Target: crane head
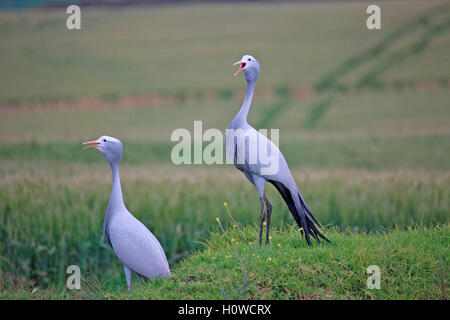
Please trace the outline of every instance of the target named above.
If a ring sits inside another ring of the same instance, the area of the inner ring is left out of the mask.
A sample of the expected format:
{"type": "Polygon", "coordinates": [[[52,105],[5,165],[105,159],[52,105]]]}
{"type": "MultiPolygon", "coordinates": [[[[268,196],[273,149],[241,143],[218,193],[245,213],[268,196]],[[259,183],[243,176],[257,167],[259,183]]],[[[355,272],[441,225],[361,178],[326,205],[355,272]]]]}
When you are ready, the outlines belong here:
{"type": "Polygon", "coordinates": [[[255,82],[257,79],[259,75],[260,71],[260,65],[258,61],[253,57],[249,55],[244,55],[241,60],[237,61],[232,65],[239,65],[239,69],[236,71],[234,75],[237,76],[243,69],[245,74],[245,78],[247,82],[255,82]]]}
{"type": "Polygon", "coordinates": [[[123,149],[121,141],[115,138],[108,136],[102,136],[96,140],[87,141],[82,143],[84,145],[88,145],[82,148],[87,149],[94,148],[100,151],[105,157],[110,164],[115,163],[119,163],[122,157],[122,151],[123,149]]]}

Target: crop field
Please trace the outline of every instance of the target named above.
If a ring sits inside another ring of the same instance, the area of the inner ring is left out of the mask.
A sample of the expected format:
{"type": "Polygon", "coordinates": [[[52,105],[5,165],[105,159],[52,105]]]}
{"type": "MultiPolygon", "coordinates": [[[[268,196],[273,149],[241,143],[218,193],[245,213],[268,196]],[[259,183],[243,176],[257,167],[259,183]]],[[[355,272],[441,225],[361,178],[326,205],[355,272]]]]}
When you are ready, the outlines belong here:
{"type": "Polygon", "coordinates": [[[82,11],[82,31],[68,31],[65,27],[66,11],[54,9],[0,13],[0,261],[0,298],[91,298],[182,299],[187,298],[242,299],[447,299],[449,251],[450,193],[450,6],[447,1],[382,1],[382,30],[370,31],[365,26],[367,2],[252,4],[185,5],[114,9],[89,7],[82,11]],[[268,184],[265,191],[273,206],[271,245],[259,247],[256,240],[260,204],[256,190],[232,165],[176,165],[171,162],[172,132],[179,127],[193,131],[194,121],[203,120],[203,130],[214,127],[224,131],[242,103],[245,82],[241,76],[235,78],[232,63],[249,53],[259,60],[262,68],[248,120],[255,128],[280,128],[280,148],[308,205],[335,245],[321,244],[309,248],[294,227],[294,221],[277,190],[268,184]],[[127,292],[122,266],[102,237],[102,225],[111,187],[111,169],[98,151],[81,150],[81,142],[105,135],[119,138],[125,147],[120,172],[126,207],[156,235],[167,255],[173,276],[142,285],[134,278],[132,293],[127,292]],[[68,265],[79,265],[83,276],[81,291],[65,289],[68,265]],[[366,267],[377,264],[381,270],[381,290],[368,290],[366,267]]]}

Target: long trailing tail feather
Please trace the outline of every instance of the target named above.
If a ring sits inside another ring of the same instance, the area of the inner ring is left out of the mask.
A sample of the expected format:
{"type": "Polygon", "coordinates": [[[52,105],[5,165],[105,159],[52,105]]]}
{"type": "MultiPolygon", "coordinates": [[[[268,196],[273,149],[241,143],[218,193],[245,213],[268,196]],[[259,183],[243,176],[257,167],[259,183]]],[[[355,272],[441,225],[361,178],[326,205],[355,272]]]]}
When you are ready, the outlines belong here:
{"type": "Polygon", "coordinates": [[[320,227],[321,227],[320,223],[315,219],[306,203],[303,198],[300,192],[298,192],[299,198],[301,203],[305,210],[305,213],[308,217],[310,219],[316,224],[320,227]]]}
{"type": "Polygon", "coordinates": [[[292,193],[286,186],[281,183],[277,181],[273,181],[269,180],[270,183],[272,183],[282,196],[289,209],[301,232],[302,237],[304,235],[308,245],[312,245],[311,244],[310,236],[320,243],[320,239],[321,239],[329,243],[332,243],[319,231],[318,227],[321,228],[321,227],[317,220],[315,219],[300,193],[297,188],[298,202],[293,200],[292,193]]]}

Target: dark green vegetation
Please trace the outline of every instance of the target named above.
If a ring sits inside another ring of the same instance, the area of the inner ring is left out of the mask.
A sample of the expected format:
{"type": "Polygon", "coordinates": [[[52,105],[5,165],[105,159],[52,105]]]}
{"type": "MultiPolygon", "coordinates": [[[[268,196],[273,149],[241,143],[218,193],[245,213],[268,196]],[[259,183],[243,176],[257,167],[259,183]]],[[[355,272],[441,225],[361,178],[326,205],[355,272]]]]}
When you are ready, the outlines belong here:
{"type": "Polygon", "coordinates": [[[81,291],[63,290],[52,287],[46,290],[32,290],[32,286],[22,283],[16,283],[8,294],[9,297],[30,299],[38,297],[48,299],[81,298],[116,299],[310,299],[447,299],[446,282],[448,278],[448,235],[450,230],[448,225],[429,228],[413,227],[405,231],[393,230],[377,235],[370,235],[363,233],[328,231],[328,236],[337,245],[333,246],[328,244],[314,245],[313,249],[307,247],[304,241],[298,241],[299,234],[287,227],[272,233],[272,245],[260,247],[257,243],[257,227],[242,228],[238,225],[224,233],[219,232],[211,234],[209,239],[196,254],[178,263],[169,279],[159,279],[142,285],[135,279],[131,293],[127,292],[123,284],[108,282],[91,274],[83,279],[81,291]],[[369,290],[366,285],[368,275],[365,270],[371,265],[377,265],[381,268],[380,290],[369,290]]]}
{"type": "Polygon", "coordinates": [[[445,298],[448,273],[448,226],[450,215],[450,118],[448,80],[450,41],[448,5],[440,1],[383,3],[383,30],[370,32],[364,26],[365,5],[358,3],[320,4],[246,5],[237,10],[230,5],[166,7],[122,10],[88,9],[83,12],[83,30],[77,33],[64,30],[65,15],[57,11],[0,14],[0,191],[0,293],[2,297],[55,298],[93,297],[98,298],[322,298],[445,298]],[[243,244],[243,234],[234,229],[223,203],[227,201],[237,225],[245,229],[245,237],[255,240],[259,206],[256,191],[234,167],[215,165],[172,166],[170,134],[177,128],[193,129],[193,120],[203,120],[203,128],[226,128],[241,103],[244,80],[233,78],[233,63],[246,52],[260,59],[263,68],[248,121],[258,128],[279,128],[281,149],[308,204],[336,246],[323,245],[308,249],[298,233],[291,231],[293,220],[275,189],[267,185],[267,194],[274,207],[272,247],[243,244]],[[120,138],[125,144],[121,172],[125,201],[129,209],[152,230],[161,241],[174,271],[172,278],[136,288],[130,297],[126,293],[121,265],[101,239],[102,222],[110,190],[110,170],[102,155],[94,150],[81,151],[81,142],[105,134],[120,138]],[[65,292],[66,269],[69,264],[79,264],[85,279],[81,292],[65,292]],[[376,263],[382,270],[382,290],[370,291],[365,288],[366,267],[376,263]],[[148,97],[136,107],[121,98],[148,97]],[[230,238],[235,238],[242,261],[236,255],[230,238]],[[225,236],[215,220],[218,216],[225,229],[225,236]],[[96,100],[104,104],[95,108],[96,100]]]}
{"type": "MultiPolygon", "coordinates": [[[[1,216],[2,226],[0,234],[3,240],[1,245],[4,267],[28,278],[38,279],[43,286],[55,281],[59,284],[65,283],[65,267],[71,264],[78,264],[82,269],[99,275],[108,272],[102,277],[121,272],[121,267],[116,265],[116,258],[101,239],[101,227],[110,189],[109,169],[106,163],[102,165],[50,165],[41,165],[38,173],[23,176],[19,173],[11,173],[7,188],[1,188],[0,195],[2,199],[1,216]]],[[[123,165],[122,180],[127,207],[158,236],[172,264],[197,247],[208,235],[208,229],[214,228],[216,216],[224,219],[227,215],[222,203],[228,201],[236,220],[245,224],[254,222],[258,217],[258,202],[255,190],[238,175],[234,176],[227,170],[179,170],[161,167],[123,165]]],[[[331,175],[326,172],[308,177],[297,176],[304,195],[320,221],[330,226],[334,225],[356,231],[380,231],[398,226],[402,228],[417,223],[427,226],[448,221],[450,178],[435,181],[432,174],[418,179],[413,173],[381,174],[345,170],[331,175]]],[[[276,228],[283,224],[293,222],[286,207],[274,189],[268,186],[268,194],[275,208],[272,226],[276,228]]]]}

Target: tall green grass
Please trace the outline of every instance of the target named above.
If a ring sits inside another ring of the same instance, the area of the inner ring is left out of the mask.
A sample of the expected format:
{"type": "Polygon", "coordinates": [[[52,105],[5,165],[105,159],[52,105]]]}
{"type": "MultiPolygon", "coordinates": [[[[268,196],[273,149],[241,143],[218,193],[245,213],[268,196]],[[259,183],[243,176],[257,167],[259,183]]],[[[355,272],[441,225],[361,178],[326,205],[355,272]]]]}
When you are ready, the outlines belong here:
{"type": "Polygon", "coordinates": [[[54,286],[46,290],[35,290],[32,285],[21,283],[16,284],[9,282],[7,286],[0,286],[0,297],[30,299],[84,299],[88,298],[105,299],[294,299],[316,300],[323,299],[447,299],[447,269],[449,256],[448,243],[449,226],[447,224],[428,228],[421,226],[412,227],[406,231],[396,230],[376,235],[328,230],[328,236],[335,245],[323,244],[308,248],[304,240],[300,239],[299,233],[289,228],[278,230],[272,229],[271,246],[257,244],[257,226],[253,225],[243,229],[239,226],[211,234],[208,241],[194,254],[172,269],[171,277],[147,282],[143,285],[134,279],[131,293],[128,293],[123,282],[113,284],[93,275],[85,275],[80,290],[69,290],[54,286]],[[372,265],[380,267],[380,289],[369,290],[367,286],[367,268],[372,265]]]}

